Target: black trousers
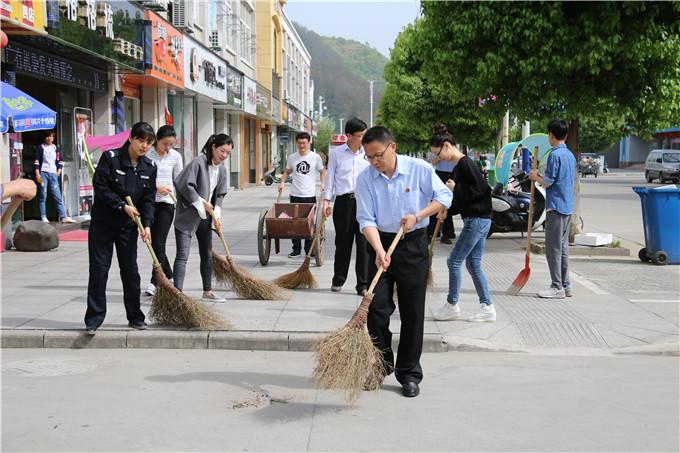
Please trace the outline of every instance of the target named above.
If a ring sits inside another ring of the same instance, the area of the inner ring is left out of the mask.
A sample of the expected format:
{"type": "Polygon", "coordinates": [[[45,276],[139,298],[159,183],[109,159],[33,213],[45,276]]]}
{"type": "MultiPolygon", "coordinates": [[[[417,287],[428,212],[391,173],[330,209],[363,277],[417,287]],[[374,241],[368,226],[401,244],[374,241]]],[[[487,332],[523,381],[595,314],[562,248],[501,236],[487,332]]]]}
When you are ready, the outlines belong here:
{"type": "MultiPolygon", "coordinates": [[[[152,245],[164,273],[168,279],[173,278],[172,268],[166,254],[166,243],[169,232],[173,222],[175,209],[173,204],[158,202],[155,205],[155,212],[154,223],[151,229],[152,245]]],[[[156,281],[153,271],[150,282],[155,285],[156,281]]]]}
{"type": "MultiPolygon", "coordinates": [[[[449,239],[455,237],[455,230],[452,217],[458,213],[453,203],[448,210],[447,216],[442,224],[441,233],[442,239],[449,239]]],[[[430,237],[433,235],[437,220],[437,214],[430,216],[430,221],[427,229],[427,233],[430,237]]],[[[446,183],[447,180],[452,179],[453,173],[436,170],[435,172],[439,177],[442,182],[446,183]]]]}
{"type": "Polygon", "coordinates": [[[368,288],[368,265],[367,242],[359,228],[359,224],[356,218],[356,200],[353,194],[336,196],[333,212],[333,220],[335,231],[335,244],[334,275],[332,281],[332,286],[343,286],[347,278],[352,254],[353,242],[356,246],[356,253],[355,268],[357,283],[356,288],[357,292],[368,288]]]}
{"type": "Polygon", "coordinates": [[[86,328],[98,328],[104,321],[106,314],[106,287],[113,254],[114,243],[123,285],[124,301],[128,321],[136,324],[144,322],[145,317],[140,308],[140,277],[137,264],[137,245],[138,233],[137,228],[113,228],[108,225],[92,220],[88,234],[89,270],[89,277],[87,301],[87,309],[85,317],[86,328]]]}
{"type": "MultiPolygon", "coordinates": [[[[317,203],[316,197],[299,197],[291,195],[290,200],[291,203],[317,203]]],[[[302,239],[292,239],[293,248],[293,252],[301,252],[302,248],[302,239]]],[[[305,239],[304,246],[305,254],[309,252],[309,249],[311,245],[312,239],[305,239]]]]}
{"type": "MultiPolygon", "coordinates": [[[[428,246],[425,227],[407,234],[400,242],[391,257],[391,263],[387,271],[382,274],[374,290],[374,296],[369,309],[367,326],[374,343],[382,353],[388,367],[384,374],[389,374],[394,370],[398,381],[402,384],[409,382],[419,383],[423,376],[420,360],[423,342],[425,302],[428,267],[428,246]],[[390,317],[395,310],[393,294],[395,282],[397,289],[401,326],[396,365],[391,345],[392,334],[389,328],[390,317]]],[[[369,273],[374,276],[377,269],[375,262],[375,252],[370,246],[369,255],[369,273]]],[[[381,233],[380,237],[383,247],[387,251],[395,234],[381,233]]]]}

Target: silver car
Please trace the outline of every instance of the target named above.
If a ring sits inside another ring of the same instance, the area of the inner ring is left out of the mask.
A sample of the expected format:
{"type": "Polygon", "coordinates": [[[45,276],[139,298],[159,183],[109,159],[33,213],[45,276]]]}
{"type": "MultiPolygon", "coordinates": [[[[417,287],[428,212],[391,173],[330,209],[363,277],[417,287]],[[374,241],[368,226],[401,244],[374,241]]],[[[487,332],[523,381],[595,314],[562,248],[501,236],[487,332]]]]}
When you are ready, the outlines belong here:
{"type": "Polygon", "coordinates": [[[680,181],[680,150],[665,149],[651,151],[645,162],[645,179],[650,183],[657,179],[662,183],[669,180],[676,184],[680,181]]]}

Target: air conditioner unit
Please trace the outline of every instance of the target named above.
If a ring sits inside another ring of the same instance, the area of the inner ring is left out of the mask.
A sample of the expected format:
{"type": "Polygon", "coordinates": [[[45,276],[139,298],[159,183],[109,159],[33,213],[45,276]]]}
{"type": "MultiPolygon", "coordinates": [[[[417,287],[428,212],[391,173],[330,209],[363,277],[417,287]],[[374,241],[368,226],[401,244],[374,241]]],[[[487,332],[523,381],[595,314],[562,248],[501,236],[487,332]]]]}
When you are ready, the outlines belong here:
{"type": "Polygon", "coordinates": [[[194,34],[193,25],[188,17],[187,4],[188,2],[185,0],[172,0],[172,22],[174,26],[185,31],[187,33],[194,34]]]}
{"type": "Polygon", "coordinates": [[[138,3],[143,7],[150,10],[159,11],[168,11],[169,1],[171,0],[138,0],[137,4],[138,3]]]}
{"type": "Polygon", "coordinates": [[[210,32],[209,37],[210,48],[215,51],[221,51],[223,48],[223,39],[222,34],[219,30],[215,30],[210,32]]]}

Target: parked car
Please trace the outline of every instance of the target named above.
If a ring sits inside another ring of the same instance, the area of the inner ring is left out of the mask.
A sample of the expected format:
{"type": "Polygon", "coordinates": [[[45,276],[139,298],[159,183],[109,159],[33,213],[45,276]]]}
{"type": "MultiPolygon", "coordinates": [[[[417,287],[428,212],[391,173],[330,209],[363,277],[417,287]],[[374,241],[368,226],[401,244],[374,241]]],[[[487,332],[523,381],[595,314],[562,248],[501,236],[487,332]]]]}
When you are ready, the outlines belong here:
{"type": "Polygon", "coordinates": [[[680,150],[664,149],[660,149],[651,151],[645,162],[645,177],[648,183],[650,183],[657,179],[662,183],[669,180],[676,184],[680,181],[680,150]]]}

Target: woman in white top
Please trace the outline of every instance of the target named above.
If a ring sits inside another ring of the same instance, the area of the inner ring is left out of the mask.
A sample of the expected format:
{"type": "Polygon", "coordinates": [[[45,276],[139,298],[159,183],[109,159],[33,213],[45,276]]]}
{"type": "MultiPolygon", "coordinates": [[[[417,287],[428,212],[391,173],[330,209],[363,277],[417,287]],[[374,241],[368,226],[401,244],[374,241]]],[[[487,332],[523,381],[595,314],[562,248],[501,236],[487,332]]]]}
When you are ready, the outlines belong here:
{"type": "Polygon", "coordinates": [[[213,212],[215,217],[214,229],[221,230],[221,205],[227,190],[226,168],[223,164],[233,149],[233,140],[227,134],[217,134],[210,137],[205,144],[200,155],[191,161],[174,180],[175,187],[177,191],[177,211],[174,225],[177,249],[174,265],[174,286],[182,291],[191,242],[191,237],[195,232],[199,248],[200,262],[200,270],[203,286],[203,299],[215,302],[224,302],[224,299],[217,297],[212,290],[212,264],[211,257],[213,212]]]}
{"type": "MultiPolygon", "coordinates": [[[[147,155],[155,164],[157,168],[155,207],[154,223],[151,230],[152,244],[154,250],[165,274],[169,279],[173,279],[173,272],[166,254],[166,240],[174,219],[175,211],[175,204],[172,197],[174,193],[174,180],[182,170],[183,164],[181,154],[172,148],[176,142],[176,132],[172,126],[165,125],[159,128],[156,134],[156,141],[153,148],[147,155]]],[[[156,280],[152,271],[150,283],[145,293],[152,297],[155,293],[156,280]]]]}
{"type": "Polygon", "coordinates": [[[61,149],[55,142],[55,133],[53,129],[46,132],[42,143],[36,146],[34,156],[35,178],[39,185],[39,208],[42,222],[49,222],[46,213],[46,202],[48,189],[54,201],[58,216],[61,221],[65,223],[76,223],[73,219],[67,215],[61,194],[59,179],[62,171],[63,163],[61,149]]]}

